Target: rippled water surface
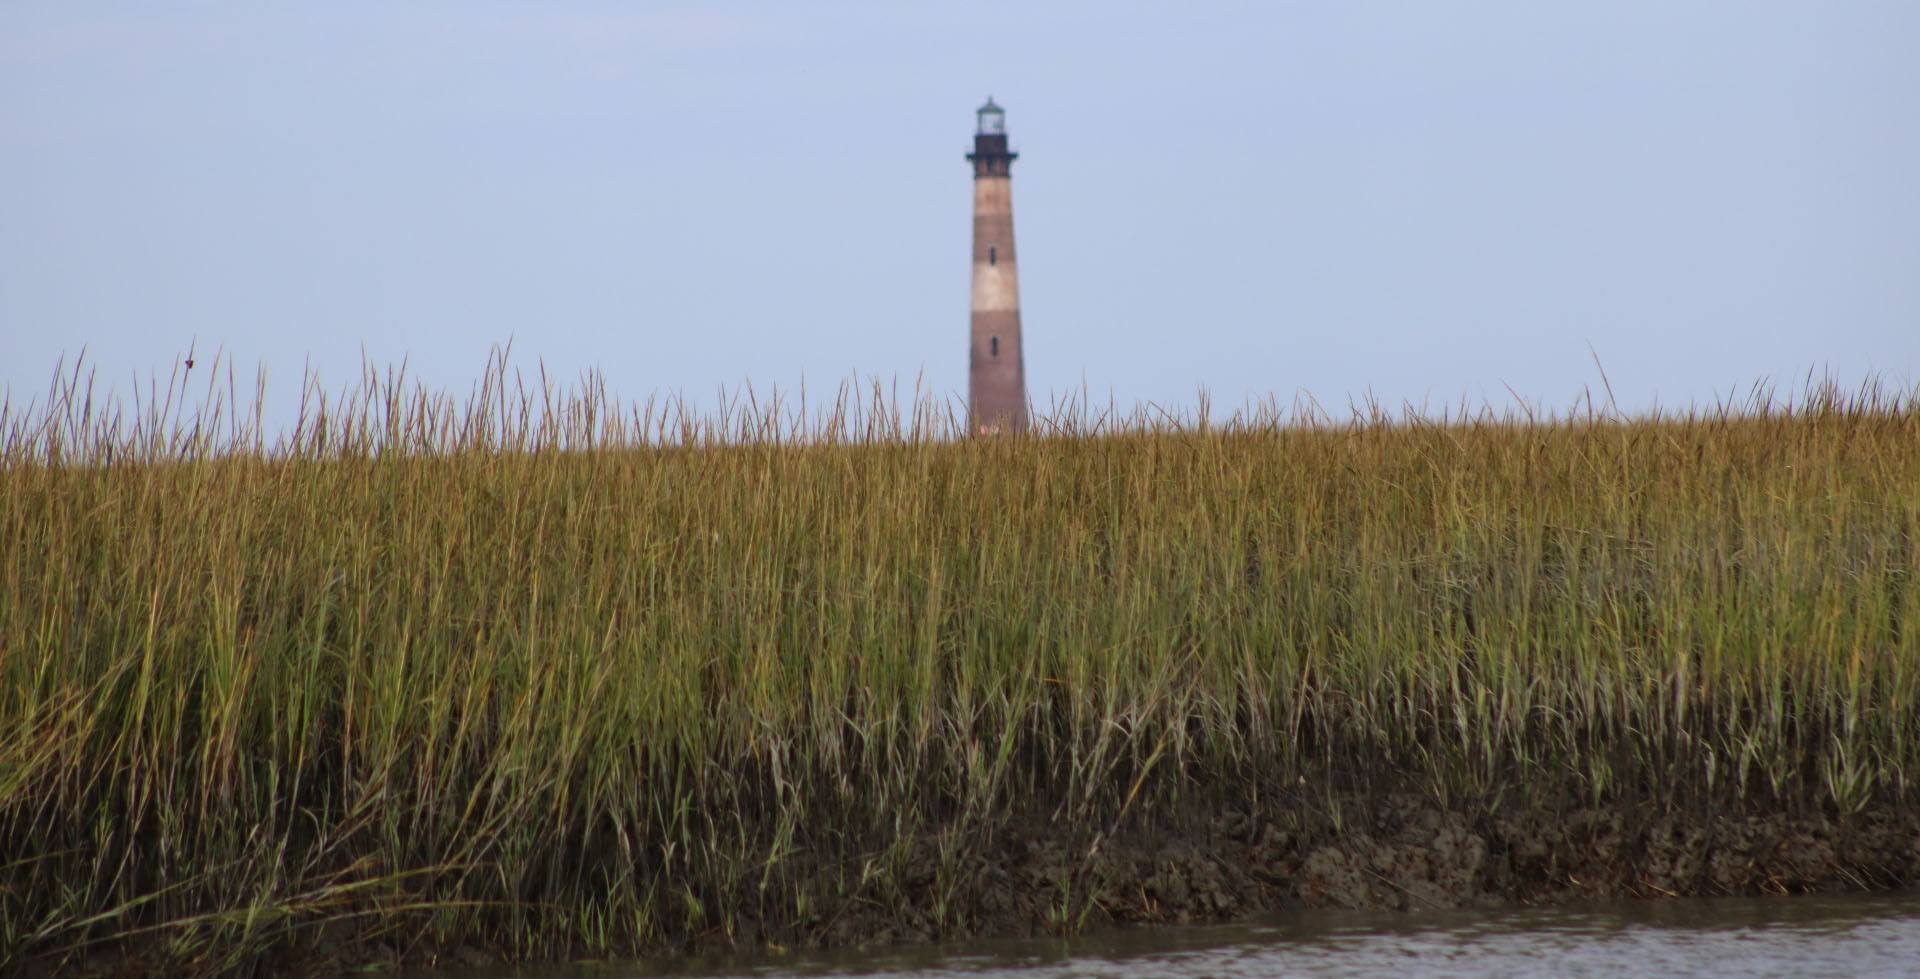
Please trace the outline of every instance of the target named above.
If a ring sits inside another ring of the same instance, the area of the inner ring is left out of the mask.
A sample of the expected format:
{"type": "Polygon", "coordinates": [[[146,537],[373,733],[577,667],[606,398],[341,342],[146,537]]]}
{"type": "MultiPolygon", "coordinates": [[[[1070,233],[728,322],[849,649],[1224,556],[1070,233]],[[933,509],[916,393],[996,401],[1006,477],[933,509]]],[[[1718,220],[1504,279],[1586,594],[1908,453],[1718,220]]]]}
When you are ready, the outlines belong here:
{"type": "Polygon", "coordinates": [[[1559,976],[1920,976],[1920,893],[1869,896],[1675,900],[1572,909],[1404,913],[1302,912],[1239,925],[1143,929],[1102,934],[1072,941],[1007,941],[855,953],[797,954],[788,956],[432,974],[437,979],[617,979],[658,975],[699,976],[1060,977],[1180,976],[1426,977],[1559,976]]]}

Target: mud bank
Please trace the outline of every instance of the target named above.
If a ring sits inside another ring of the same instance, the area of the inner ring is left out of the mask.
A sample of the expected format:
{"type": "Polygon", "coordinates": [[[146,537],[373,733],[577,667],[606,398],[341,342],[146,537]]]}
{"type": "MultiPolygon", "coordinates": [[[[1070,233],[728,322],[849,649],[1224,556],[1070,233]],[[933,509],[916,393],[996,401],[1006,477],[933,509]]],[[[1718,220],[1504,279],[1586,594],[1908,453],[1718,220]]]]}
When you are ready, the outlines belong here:
{"type": "MultiPolygon", "coordinates": [[[[829,920],[802,927],[793,938],[806,945],[839,945],[1046,933],[1105,925],[1213,922],[1286,909],[1323,908],[1399,910],[1503,906],[1606,899],[1810,893],[1892,889],[1920,882],[1920,811],[1892,806],[1849,816],[1733,811],[1691,815],[1645,807],[1466,817],[1417,798],[1399,797],[1367,805],[1352,799],[1346,825],[1303,826],[1286,814],[1249,807],[1207,812],[1195,808],[1080,847],[1063,844],[1058,834],[1026,831],[970,858],[974,886],[950,903],[944,923],[933,899],[890,908],[854,907],[829,920]]],[[[929,844],[919,856],[919,884],[932,887],[938,858],[929,844]]]]}
{"type": "MultiPolygon", "coordinates": [[[[710,927],[630,952],[634,956],[844,947],[1053,934],[1132,925],[1216,922],[1290,909],[1413,910],[1548,904],[1569,901],[1883,890],[1920,883],[1920,808],[1888,802],[1847,816],[1822,811],[1781,812],[1759,803],[1685,810],[1654,802],[1612,806],[1530,807],[1468,815],[1411,793],[1317,798],[1314,806],[1198,799],[1150,808],[1103,832],[1095,819],[1070,824],[1033,813],[981,831],[968,840],[927,833],[894,850],[906,856],[888,870],[817,864],[814,873],[859,874],[860,886],[801,915],[768,914],[744,886],[731,913],[710,927]]],[[[347,921],[332,922],[236,968],[184,963],[158,944],[122,943],[61,966],[60,974],[135,976],[191,972],[319,976],[355,969],[407,966],[482,966],[529,957],[473,940],[445,944],[392,931],[364,935],[347,921]]],[[[26,974],[51,975],[54,963],[36,963],[26,974]]]]}

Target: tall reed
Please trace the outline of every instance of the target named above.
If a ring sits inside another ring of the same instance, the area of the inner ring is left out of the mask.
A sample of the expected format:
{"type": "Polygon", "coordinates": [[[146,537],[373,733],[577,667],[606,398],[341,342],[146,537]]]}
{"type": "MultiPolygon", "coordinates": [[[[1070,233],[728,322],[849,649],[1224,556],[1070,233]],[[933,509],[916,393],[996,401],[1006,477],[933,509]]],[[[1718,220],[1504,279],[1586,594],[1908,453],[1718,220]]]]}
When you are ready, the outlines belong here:
{"type": "Polygon", "coordinates": [[[1338,807],[1333,792],[1417,791],[1467,812],[1585,799],[1740,800],[1845,813],[1915,802],[1920,682],[1920,399],[1910,392],[1811,384],[1803,392],[1631,419],[1593,405],[1551,415],[1253,409],[1226,423],[1064,402],[1026,439],[963,439],[949,407],[877,387],[846,386],[825,404],[741,396],[704,412],[676,402],[617,403],[593,377],[564,387],[496,365],[464,400],[373,370],[342,394],[306,384],[297,425],[269,433],[227,368],[202,390],[179,374],[129,407],[98,403],[80,371],[61,374],[44,400],[0,406],[0,965],[147,942],[176,966],[221,970],[300,943],[481,941],[515,955],[630,952],[698,935],[803,932],[847,904],[965,893],[969,851],[1023,819],[1084,843],[1185,796],[1235,784],[1311,786],[1272,805],[1338,807]],[[943,855],[931,882],[908,867],[915,846],[943,855]]]}

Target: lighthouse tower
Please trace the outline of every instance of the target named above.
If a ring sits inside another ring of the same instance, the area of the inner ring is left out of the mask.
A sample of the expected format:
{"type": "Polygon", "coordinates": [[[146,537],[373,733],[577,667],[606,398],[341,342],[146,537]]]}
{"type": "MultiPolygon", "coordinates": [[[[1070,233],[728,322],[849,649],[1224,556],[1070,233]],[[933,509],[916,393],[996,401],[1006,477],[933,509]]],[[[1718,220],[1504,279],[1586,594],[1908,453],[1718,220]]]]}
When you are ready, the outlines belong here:
{"type": "Polygon", "coordinates": [[[1017,155],[1008,149],[1004,110],[989,99],[978,111],[974,150],[967,158],[974,167],[974,205],[969,387],[969,430],[976,434],[1024,433],[1028,421],[1011,195],[1010,166],[1017,155]]]}

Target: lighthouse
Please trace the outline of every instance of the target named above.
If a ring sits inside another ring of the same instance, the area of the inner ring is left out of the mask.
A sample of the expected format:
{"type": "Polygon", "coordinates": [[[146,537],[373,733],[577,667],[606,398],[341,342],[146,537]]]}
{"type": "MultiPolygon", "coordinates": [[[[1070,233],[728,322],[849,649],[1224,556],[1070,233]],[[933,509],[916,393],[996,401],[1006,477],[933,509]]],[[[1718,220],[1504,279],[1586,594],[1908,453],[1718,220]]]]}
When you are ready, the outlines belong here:
{"type": "Polygon", "coordinates": [[[990,98],[978,109],[974,151],[967,156],[974,169],[974,202],[968,419],[969,431],[975,434],[1017,434],[1026,431],[1028,419],[1011,193],[1010,166],[1017,155],[1009,150],[1004,111],[990,98]]]}

